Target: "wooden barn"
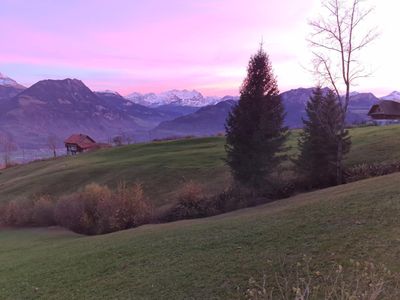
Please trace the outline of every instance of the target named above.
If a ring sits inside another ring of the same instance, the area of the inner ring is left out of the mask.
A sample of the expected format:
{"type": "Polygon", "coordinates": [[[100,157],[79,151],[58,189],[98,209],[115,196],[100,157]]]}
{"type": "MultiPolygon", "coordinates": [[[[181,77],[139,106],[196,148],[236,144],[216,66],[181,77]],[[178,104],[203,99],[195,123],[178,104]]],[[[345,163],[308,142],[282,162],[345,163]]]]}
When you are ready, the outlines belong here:
{"type": "Polygon", "coordinates": [[[90,136],[83,134],[73,134],[68,138],[64,141],[68,156],[69,155],[76,155],[74,154],[85,152],[94,149],[98,148],[97,143],[90,136]]]}
{"type": "Polygon", "coordinates": [[[373,105],[367,115],[376,120],[400,120],[400,103],[395,101],[387,100],[382,100],[377,103],[378,104],[373,105]]]}

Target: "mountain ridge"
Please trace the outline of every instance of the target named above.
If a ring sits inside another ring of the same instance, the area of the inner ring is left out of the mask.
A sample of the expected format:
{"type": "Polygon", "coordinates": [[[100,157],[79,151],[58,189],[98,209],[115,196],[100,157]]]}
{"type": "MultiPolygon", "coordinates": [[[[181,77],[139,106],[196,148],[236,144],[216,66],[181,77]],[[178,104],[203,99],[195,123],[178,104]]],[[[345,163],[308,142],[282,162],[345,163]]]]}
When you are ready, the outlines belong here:
{"type": "Polygon", "coordinates": [[[218,103],[222,97],[221,98],[217,97],[206,96],[206,97],[196,90],[189,91],[185,89],[181,90],[174,89],[167,91],[156,94],[157,93],[151,93],[143,94],[135,92],[128,95],[125,98],[135,103],[150,107],[158,107],[164,105],[186,106],[197,107],[201,107],[218,103]]]}
{"type": "Polygon", "coordinates": [[[8,77],[0,72],[0,86],[9,87],[13,87],[19,89],[25,89],[25,87],[13,79],[9,77],[8,77]]]}
{"type": "MultiPolygon", "coordinates": [[[[129,100],[114,91],[107,90],[94,92],[80,80],[67,78],[63,80],[46,79],[38,82],[26,89],[14,86],[6,86],[0,85],[0,135],[8,134],[14,137],[19,144],[44,144],[47,136],[54,133],[64,138],[70,133],[84,133],[102,141],[107,141],[116,135],[127,134],[137,141],[145,141],[154,138],[164,138],[170,136],[195,135],[203,136],[216,134],[224,131],[225,119],[234,105],[239,100],[239,96],[211,97],[205,97],[199,92],[195,90],[174,90],[158,94],[149,93],[144,100],[141,93],[130,94],[137,100],[129,100]]],[[[302,127],[302,119],[305,115],[305,106],[314,88],[299,88],[280,93],[287,113],[285,120],[286,125],[292,128],[302,127]]],[[[367,121],[367,113],[370,107],[380,99],[369,93],[361,93],[353,92],[349,107],[348,123],[367,121]]]]}
{"type": "Polygon", "coordinates": [[[393,91],[393,92],[386,96],[380,98],[381,100],[385,100],[400,101],[400,92],[396,91],[393,91]]]}

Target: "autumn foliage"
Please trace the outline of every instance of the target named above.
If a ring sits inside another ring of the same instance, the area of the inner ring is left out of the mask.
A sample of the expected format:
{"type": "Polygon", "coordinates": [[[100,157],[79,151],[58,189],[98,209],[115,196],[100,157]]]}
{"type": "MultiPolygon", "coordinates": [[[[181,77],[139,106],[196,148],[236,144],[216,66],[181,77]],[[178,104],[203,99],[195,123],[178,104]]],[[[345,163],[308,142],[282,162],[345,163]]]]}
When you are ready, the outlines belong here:
{"type": "Polygon", "coordinates": [[[107,187],[96,184],[87,185],[82,191],[61,197],[58,201],[55,201],[48,196],[41,196],[34,200],[22,199],[18,199],[2,205],[0,208],[0,224],[5,226],[20,227],[46,226],[57,225],[67,228],[75,232],[90,235],[107,233],[134,227],[150,222],[152,215],[152,208],[144,195],[142,187],[137,183],[131,186],[121,183],[114,192],[107,187]]]}

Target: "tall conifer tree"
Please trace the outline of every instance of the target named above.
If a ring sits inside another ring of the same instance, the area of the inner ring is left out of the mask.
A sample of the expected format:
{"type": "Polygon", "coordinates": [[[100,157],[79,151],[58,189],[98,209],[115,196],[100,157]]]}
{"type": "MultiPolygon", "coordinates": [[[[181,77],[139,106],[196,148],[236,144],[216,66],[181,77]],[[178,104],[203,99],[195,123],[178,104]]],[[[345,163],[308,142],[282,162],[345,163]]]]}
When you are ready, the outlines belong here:
{"type": "Polygon", "coordinates": [[[343,154],[348,154],[350,147],[350,141],[347,130],[341,136],[341,131],[340,127],[342,115],[340,107],[335,94],[331,90],[324,92],[320,87],[316,87],[306,106],[306,119],[303,119],[303,130],[298,141],[300,153],[296,161],[296,164],[299,171],[308,181],[311,187],[323,187],[337,184],[336,182],[337,159],[336,161],[338,143],[342,140],[343,144],[343,154]]]}
{"type": "Polygon", "coordinates": [[[267,184],[268,177],[281,161],[283,156],[280,154],[284,148],[284,144],[287,137],[287,128],[283,126],[285,116],[284,109],[279,93],[277,82],[273,74],[271,64],[268,56],[261,46],[257,53],[251,57],[248,67],[248,72],[240,92],[240,99],[238,105],[234,107],[227,119],[226,126],[226,135],[227,139],[226,144],[227,157],[226,161],[230,168],[234,179],[238,182],[252,189],[259,189],[267,184]]]}

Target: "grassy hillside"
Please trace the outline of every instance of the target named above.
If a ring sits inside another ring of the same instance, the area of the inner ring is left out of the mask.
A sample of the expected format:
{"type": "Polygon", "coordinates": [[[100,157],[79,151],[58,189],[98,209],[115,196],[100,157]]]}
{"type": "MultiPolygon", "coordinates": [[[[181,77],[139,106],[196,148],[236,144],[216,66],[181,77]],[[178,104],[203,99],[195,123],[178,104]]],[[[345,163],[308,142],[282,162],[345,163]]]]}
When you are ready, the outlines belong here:
{"type": "Polygon", "coordinates": [[[3,171],[0,177],[0,200],[11,199],[18,196],[42,193],[56,195],[73,192],[84,185],[94,182],[114,186],[120,181],[143,183],[147,193],[158,206],[167,202],[177,185],[186,180],[191,178],[202,182],[206,182],[211,192],[215,189],[226,184],[228,177],[222,158],[224,154],[223,145],[223,139],[217,138],[208,138],[206,139],[198,139],[134,145],[118,148],[102,150],[73,157],[65,157],[55,160],[39,161],[27,165],[23,165],[3,171]]]}
{"type": "Polygon", "coordinates": [[[302,195],[266,205],[206,219],[186,221],[160,225],[150,225],[131,230],[102,236],[86,237],[55,229],[5,230],[0,231],[0,294],[3,299],[29,299],[33,298],[54,299],[212,299],[233,299],[238,286],[244,287],[250,276],[260,277],[265,273],[269,283],[283,258],[289,265],[300,261],[303,254],[311,255],[323,273],[327,267],[327,262],[334,261],[345,265],[350,258],[360,260],[372,259],[376,262],[384,263],[394,271],[400,271],[399,253],[400,213],[400,173],[302,195]],[[273,262],[270,268],[267,259],[273,262]]]}
{"type": "MultiPolygon", "coordinates": [[[[119,181],[124,180],[128,182],[141,182],[154,203],[159,206],[168,203],[177,188],[183,181],[191,179],[204,183],[210,193],[218,192],[230,183],[229,173],[222,159],[225,155],[223,138],[203,138],[199,139],[133,145],[120,148],[109,149],[73,157],[66,157],[55,160],[41,161],[1,171],[0,176],[0,201],[5,201],[21,196],[28,196],[34,194],[46,194],[59,195],[72,192],[89,183],[96,182],[113,186],[119,181]]],[[[386,127],[374,127],[360,128],[351,130],[353,141],[352,150],[346,162],[349,165],[365,162],[380,162],[400,159],[400,126],[390,126],[386,127]]],[[[293,131],[288,143],[291,147],[290,154],[295,156],[299,131],[293,131]]]]}

